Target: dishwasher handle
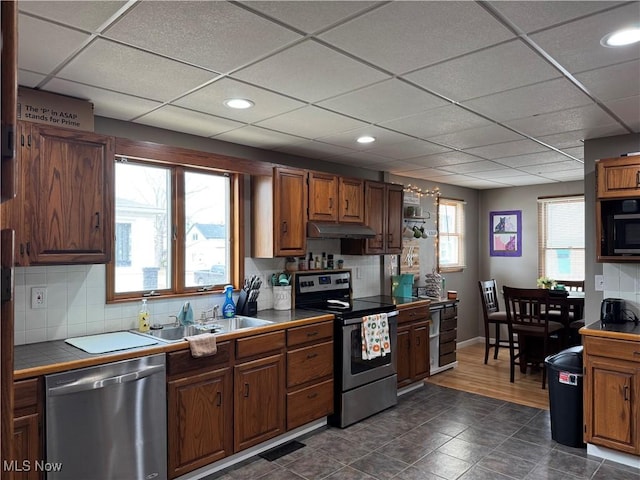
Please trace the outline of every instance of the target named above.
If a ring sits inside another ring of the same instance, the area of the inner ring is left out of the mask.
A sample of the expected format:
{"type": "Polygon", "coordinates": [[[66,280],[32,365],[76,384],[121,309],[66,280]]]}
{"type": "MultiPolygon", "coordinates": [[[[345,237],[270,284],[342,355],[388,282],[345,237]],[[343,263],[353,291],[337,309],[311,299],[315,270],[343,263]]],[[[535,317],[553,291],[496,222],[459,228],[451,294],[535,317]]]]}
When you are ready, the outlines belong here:
{"type": "Polygon", "coordinates": [[[86,380],[79,380],[62,386],[50,388],[47,392],[49,396],[59,396],[84,391],[94,390],[104,388],[110,385],[119,384],[135,381],[166,370],[164,365],[152,366],[126,374],[95,380],[96,379],[86,380]]]}

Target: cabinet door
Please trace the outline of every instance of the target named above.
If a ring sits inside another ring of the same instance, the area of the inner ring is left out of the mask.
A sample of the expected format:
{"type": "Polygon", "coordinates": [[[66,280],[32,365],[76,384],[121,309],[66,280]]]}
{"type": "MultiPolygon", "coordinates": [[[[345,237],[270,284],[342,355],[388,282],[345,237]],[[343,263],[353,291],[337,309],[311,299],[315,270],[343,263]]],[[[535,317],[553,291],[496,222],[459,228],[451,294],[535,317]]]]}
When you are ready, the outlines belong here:
{"type": "Polygon", "coordinates": [[[398,254],[402,253],[402,240],[403,220],[402,216],[403,200],[403,188],[399,185],[387,185],[387,197],[386,220],[386,248],[385,253],[390,254],[398,254]]]}
{"type": "Polygon", "coordinates": [[[35,468],[36,461],[43,461],[43,455],[40,447],[39,430],[39,424],[40,418],[39,414],[35,413],[15,418],[13,424],[14,429],[13,436],[13,457],[22,471],[15,471],[12,478],[15,480],[36,480],[42,478],[43,474],[35,468]],[[29,468],[24,468],[28,465],[29,468]]]}
{"type": "Polygon", "coordinates": [[[413,373],[414,380],[424,378],[428,376],[430,371],[429,333],[429,322],[418,322],[413,327],[413,351],[412,355],[414,368],[413,373]]]}
{"type": "Polygon", "coordinates": [[[174,478],[232,454],[233,417],[232,376],[230,368],[225,368],[168,382],[168,445],[170,478],[174,478]]]}
{"type": "Polygon", "coordinates": [[[636,197],[640,196],[640,156],[633,156],[631,157],[625,157],[601,160],[596,163],[597,187],[597,198],[613,198],[636,197]]]}
{"type": "MultiPolygon", "coordinates": [[[[306,251],[306,226],[307,194],[306,171],[297,169],[275,168],[274,175],[274,248],[276,256],[293,256],[304,255],[306,251]]],[[[259,224],[254,227],[259,228],[259,224]]]]}
{"type": "Polygon", "coordinates": [[[285,432],[285,393],[284,388],[285,378],[284,355],[280,354],[237,365],[235,368],[234,437],[235,453],[281,434],[285,432]]]}
{"type": "Polygon", "coordinates": [[[385,252],[385,243],[384,239],[385,231],[385,206],[386,202],[385,195],[385,184],[374,182],[365,182],[365,189],[366,210],[365,215],[366,219],[365,223],[376,232],[376,237],[366,240],[365,253],[372,254],[381,254],[385,252]]]}
{"type": "Polygon", "coordinates": [[[309,220],[324,221],[334,222],[338,220],[338,178],[333,175],[316,172],[309,172],[309,220]]]}
{"type": "Polygon", "coordinates": [[[29,162],[33,183],[27,198],[31,205],[30,226],[30,263],[107,263],[111,258],[111,212],[112,194],[111,190],[114,167],[114,138],[91,133],[65,130],[33,125],[32,130],[33,143],[29,162]]]}
{"type": "Polygon", "coordinates": [[[358,223],[364,223],[364,181],[360,179],[345,178],[340,177],[339,182],[339,196],[340,200],[339,217],[339,222],[358,223]]]}
{"type": "Polygon", "coordinates": [[[404,326],[402,327],[398,327],[397,336],[397,375],[398,385],[401,386],[411,383],[411,326],[404,326]]]}
{"type": "Polygon", "coordinates": [[[591,443],[634,454],[640,453],[640,441],[638,437],[638,404],[640,368],[636,363],[598,357],[588,356],[586,361],[587,385],[585,391],[585,421],[586,429],[585,440],[591,443]]]}

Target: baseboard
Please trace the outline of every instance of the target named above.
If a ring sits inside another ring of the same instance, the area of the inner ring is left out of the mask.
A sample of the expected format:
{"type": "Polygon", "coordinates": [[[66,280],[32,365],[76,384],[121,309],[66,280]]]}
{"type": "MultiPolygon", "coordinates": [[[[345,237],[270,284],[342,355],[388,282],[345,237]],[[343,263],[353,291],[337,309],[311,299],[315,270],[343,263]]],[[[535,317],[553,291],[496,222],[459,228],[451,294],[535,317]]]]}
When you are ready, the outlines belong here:
{"type": "Polygon", "coordinates": [[[591,444],[587,444],[587,454],[590,455],[608,460],[635,468],[640,470],[640,457],[630,454],[617,451],[604,447],[591,444]]]}
{"type": "Polygon", "coordinates": [[[484,343],[484,337],[476,337],[464,341],[458,342],[457,343],[456,348],[462,348],[478,343],[484,343]]]}

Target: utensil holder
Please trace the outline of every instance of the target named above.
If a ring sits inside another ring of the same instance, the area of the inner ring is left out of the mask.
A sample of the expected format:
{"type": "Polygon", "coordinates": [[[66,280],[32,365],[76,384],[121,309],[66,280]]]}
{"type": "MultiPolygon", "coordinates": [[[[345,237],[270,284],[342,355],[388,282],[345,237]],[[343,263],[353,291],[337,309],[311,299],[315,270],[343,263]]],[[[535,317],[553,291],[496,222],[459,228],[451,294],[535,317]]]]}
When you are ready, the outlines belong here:
{"type": "Polygon", "coordinates": [[[246,302],[245,305],[244,312],[243,310],[242,315],[247,316],[251,316],[253,317],[257,315],[257,302],[255,301],[253,302],[246,302]]]}
{"type": "Polygon", "coordinates": [[[273,310],[291,310],[291,285],[288,286],[273,286],[273,297],[274,301],[273,310]]]}

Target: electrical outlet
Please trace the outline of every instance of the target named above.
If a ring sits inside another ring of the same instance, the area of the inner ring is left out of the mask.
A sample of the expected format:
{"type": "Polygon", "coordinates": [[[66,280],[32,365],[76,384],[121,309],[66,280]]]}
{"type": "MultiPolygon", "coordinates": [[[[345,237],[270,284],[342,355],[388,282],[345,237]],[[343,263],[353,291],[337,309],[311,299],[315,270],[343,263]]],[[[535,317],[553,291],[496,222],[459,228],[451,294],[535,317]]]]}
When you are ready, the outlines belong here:
{"type": "Polygon", "coordinates": [[[32,309],[42,309],[46,308],[47,304],[47,287],[32,287],[31,292],[31,305],[32,309]]]}
{"type": "Polygon", "coordinates": [[[361,267],[357,267],[355,268],[356,278],[358,279],[362,279],[362,274],[361,267]]]}

